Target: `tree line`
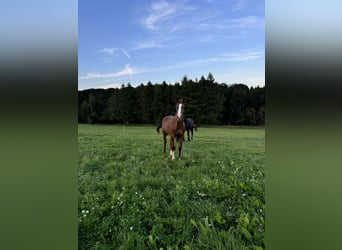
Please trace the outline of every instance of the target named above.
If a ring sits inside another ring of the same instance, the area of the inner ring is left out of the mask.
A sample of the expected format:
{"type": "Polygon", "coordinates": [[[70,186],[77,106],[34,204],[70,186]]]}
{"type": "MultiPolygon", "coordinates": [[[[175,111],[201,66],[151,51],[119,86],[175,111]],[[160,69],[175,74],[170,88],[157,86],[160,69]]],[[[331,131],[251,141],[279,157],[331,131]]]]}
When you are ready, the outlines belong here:
{"type": "Polygon", "coordinates": [[[243,84],[236,84],[228,85],[224,83],[217,83],[210,72],[206,79],[203,75],[199,80],[194,81],[184,76],[182,80],[173,84],[168,84],[165,82],[154,84],[148,81],[147,85],[142,84],[136,87],[132,87],[129,83],[118,88],[104,89],[90,89],[78,91],[78,123],[101,124],[159,124],[165,115],[175,114],[176,98],[183,97],[185,101],[185,105],[184,116],[193,118],[197,124],[216,125],[244,125],[261,126],[265,124],[265,87],[249,87],[243,84]]]}

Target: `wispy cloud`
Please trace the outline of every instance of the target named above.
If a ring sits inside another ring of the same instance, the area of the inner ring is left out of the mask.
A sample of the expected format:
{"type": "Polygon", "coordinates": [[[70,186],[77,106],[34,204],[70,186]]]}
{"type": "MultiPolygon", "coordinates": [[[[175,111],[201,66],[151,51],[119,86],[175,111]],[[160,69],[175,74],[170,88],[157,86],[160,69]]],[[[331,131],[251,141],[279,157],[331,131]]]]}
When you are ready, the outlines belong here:
{"type": "Polygon", "coordinates": [[[157,40],[146,40],[148,41],[143,41],[136,44],[136,46],[129,50],[131,51],[144,49],[155,48],[160,48],[167,47],[161,44],[162,43],[155,41],[157,40]]]}
{"type": "MultiPolygon", "coordinates": [[[[200,72],[207,69],[215,69],[217,73],[225,74],[225,68],[239,67],[247,69],[264,65],[264,48],[259,43],[263,43],[265,23],[264,10],[264,1],[238,0],[200,0],[196,1],[184,0],[151,0],[142,2],[139,6],[130,6],[128,2],[118,6],[110,4],[107,8],[123,8],[115,10],[123,13],[127,18],[123,19],[118,15],[111,15],[106,23],[101,24],[101,29],[95,26],[84,27],[92,31],[103,43],[99,48],[91,39],[87,39],[80,34],[87,46],[79,46],[79,53],[88,53],[87,56],[80,57],[79,70],[79,84],[89,84],[106,87],[120,81],[125,82],[138,82],[144,79],[163,77],[172,79],[179,72],[200,72]],[[114,23],[121,24],[113,28],[114,23]],[[247,51],[243,50],[247,48],[252,48],[247,51]],[[92,48],[90,52],[86,50],[92,48]]],[[[79,24],[88,25],[85,20],[79,24]]]]}
{"type": "Polygon", "coordinates": [[[118,50],[114,48],[103,48],[100,50],[97,51],[99,52],[109,54],[114,54],[115,50],[116,51],[118,50]]]}
{"type": "Polygon", "coordinates": [[[215,75],[215,78],[219,81],[226,82],[224,83],[231,84],[236,84],[240,83],[245,84],[249,86],[264,86],[265,84],[265,76],[264,72],[250,72],[239,70],[238,72],[234,73],[223,74],[219,74],[215,75]]]}
{"type": "Polygon", "coordinates": [[[255,16],[244,16],[246,17],[238,18],[230,20],[231,23],[233,28],[244,28],[256,25],[263,24],[263,19],[261,19],[255,16]]]}
{"type": "Polygon", "coordinates": [[[130,56],[125,49],[121,48],[103,48],[97,51],[98,52],[103,53],[111,55],[117,52],[121,52],[128,58],[130,58],[130,56]]]}
{"type": "Polygon", "coordinates": [[[197,59],[181,62],[173,65],[169,65],[161,67],[150,68],[148,69],[146,68],[143,73],[152,72],[159,72],[168,71],[176,69],[189,67],[191,66],[205,64],[223,62],[244,62],[256,60],[256,59],[264,57],[264,52],[262,51],[241,51],[243,52],[231,53],[226,53],[215,57],[211,57],[207,58],[197,59]]]}
{"type": "Polygon", "coordinates": [[[124,68],[121,70],[117,72],[111,73],[96,73],[98,72],[92,73],[88,73],[80,77],[79,76],[79,80],[91,79],[102,78],[112,78],[119,77],[127,75],[131,75],[139,73],[139,70],[136,69],[129,66],[131,65],[127,64],[126,64],[124,68]]]}
{"type": "Polygon", "coordinates": [[[141,24],[150,31],[161,31],[168,34],[179,31],[190,31],[202,29],[211,29],[212,33],[223,28],[221,27],[232,28],[226,25],[233,22],[239,24],[233,27],[236,28],[242,28],[257,23],[260,19],[256,16],[248,16],[234,19],[230,17],[225,9],[230,7],[232,11],[237,11],[246,8],[250,0],[238,0],[234,4],[218,1],[217,3],[213,3],[217,1],[206,1],[207,3],[199,9],[199,5],[197,5],[192,2],[177,0],[170,2],[163,0],[158,0],[149,5],[149,11],[141,19],[141,24]]]}
{"type": "Polygon", "coordinates": [[[238,0],[233,6],[232,11],[238,11],[242,10],[246,8],[249,1],[250,0],[238,0]]]}
{"type": "Polygon", "coordinates": [[[122,84],[123,83],[112,83],[110,84],[102,85],[95,87],[101,89],[117,88],[121,88],[122,84]]]}
{"type": "Polygon", "coordinates": [[[188,21],[189,17],[186,15],[190,12],[197,9],[196,5],[192,4],[189,4],[189,1],[181,0],[175,0],[171,1],[165,0],[156,0],[149,5],[140,20],[141,25],[150,31],[155,32],[173,32],[179,29],[174,30],[174,27],[177,27],[179,23],[184,23],[184,21],[188,21]]]}
{"type": "Polygon", "coordinates": [[[126,57],[129,58],[130,58],[130,56],[127,52],[126,50],[121,48],[121,50],[126,57]]]}
{"type": "Polygon", "coordinates": [[[248,61],[264,57],[265,54],[264,51],[244,51],[246,52],[231,53],[227,53],[222,55],[222,58],[226,59],[233,61],[241,62],[244,61],[248,61]]]}
{"type": "Polygon", "coordinates": [[[136,50],[154,48],[170,48],[182,46],[184,44],[194,43],[199,41],[203,43],[206,42],[211,43],[217,39],[230,39],[234,30],[239,30],[233,34],[244,32],[244,29],[264,27],[264,18],[256,15],[239,16],[227,14],[226,9],[237,10],[241,10],[247,6],[249,0],[240,0],[233,3],[225,1],[203,1],[201,5],[191,1],[177,0],[172,1],[164,0],[157,0],[146,6],[147,11],[143,12],[139,20],[141,25],[148,31],[146,40],[138,43],[132,50],[136,50]],[[192,33],[193,39],[184,39],[192,33]],[[204,36],[202,32],[209,32],[204,36]],[[206,39],[205,36],[210,36],[210,39],[206,39]]]}
{"type": "Polygon", "coordinates": [[[163,22],[167,21],[173,18],[176,13],[177,15],[177,4],[172,3],[168,3],[168,2],[164,0],[160,0],[160,1],[153,2],[150,8],[149,14],[144,18],[142,20],[142,24],[147,28],[153,30],[159,29],[158,25],[163,22]]]}

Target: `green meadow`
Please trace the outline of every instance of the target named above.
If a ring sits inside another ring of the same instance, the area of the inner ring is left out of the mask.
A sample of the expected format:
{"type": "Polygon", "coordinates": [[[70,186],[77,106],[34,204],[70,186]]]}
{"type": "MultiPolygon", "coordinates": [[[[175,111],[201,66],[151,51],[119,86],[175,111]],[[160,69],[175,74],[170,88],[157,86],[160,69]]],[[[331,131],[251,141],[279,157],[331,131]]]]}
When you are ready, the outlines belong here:
{"type": "MultiPolygon", "coordinates": [[[[200,127],[194,133],[194,141],[183,143],[182,158],[172,161],[169,152],[169,136],[168,140],[166,154],[163,154],[163,146],[162,133],[158,134],[154,126],[86,125],[79,125],[78,130],[79,161],[78,180],[79,197],[78,202],[78,241],[79,249],[236,249],[265,249],[265,176],[264,172],[265,158],[265,128],[246,128],[200,127]]],[[[178,142],[176,153],[178,157],[178,142]]]]}

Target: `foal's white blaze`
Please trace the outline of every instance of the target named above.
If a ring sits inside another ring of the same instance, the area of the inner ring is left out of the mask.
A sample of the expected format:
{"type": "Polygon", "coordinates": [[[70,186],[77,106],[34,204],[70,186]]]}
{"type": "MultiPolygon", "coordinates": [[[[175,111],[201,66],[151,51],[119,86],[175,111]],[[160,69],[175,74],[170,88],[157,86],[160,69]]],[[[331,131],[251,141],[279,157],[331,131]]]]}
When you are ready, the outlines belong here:
{"type": "Polygon", "coordinates": [[[181,112],[182,104],[180,103],[178,107],[177,115],[180,119],[181,115],[181,112]]]}

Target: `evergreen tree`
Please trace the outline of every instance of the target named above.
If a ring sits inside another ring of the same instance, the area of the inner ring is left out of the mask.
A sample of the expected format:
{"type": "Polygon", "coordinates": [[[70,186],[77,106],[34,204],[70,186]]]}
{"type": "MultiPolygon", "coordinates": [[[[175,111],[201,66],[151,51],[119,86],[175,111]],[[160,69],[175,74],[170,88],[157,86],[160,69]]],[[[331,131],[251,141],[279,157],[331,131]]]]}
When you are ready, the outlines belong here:
{"type": "Polygon", "coordinates": [[[149,81],[145,87],[142,83],[139,87],[134,88],[128,83],[126,87],[123,83],[121,88],[111,89],[90,89],[78,92],[78,121],[81,123],[108,123],[112,124],[121,123],[130,123],[159,124],[165,115],[174,115],[176,99],[180,97],[184,98],[186,107],[185,110],[185,117],[191,117],[199,124],[226,125],[224,124],[237,125],[265,125],[265,87],[248,88],[245,84],[234,84],[229,86],[224,83],[218,84],[210,71],[207,77],[201,76],[200,80],[193,81],[185,75],[180,82],[175,83],[174,85],[168,84],[164,81],[160,84],[153,84],[149,81]]]}
{"type": "Polygon", "coordinates": [[[249,90],[247,86],[243,84],[236,84],[232,86],[231,85],[232,91],[231,98],[229,104],[230,104],[231,112],[231,123],[234,125],[248,125],[247,120],[246,113],[248,102],[248,98],[249,90]]]}
{"type": "Polygon", "coordinates": [[[121,92],[119,106],[119,112],[121,120],[121,122],[125,124],[132,123],[137,123],[138,121],[136,113],[137,109],[137,105],[136,98],[135,89],[128,83],[127,87],[122,88],[120,91],[121,92]]]}

